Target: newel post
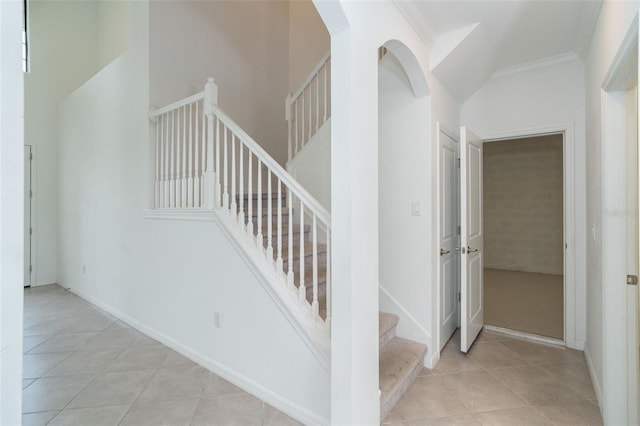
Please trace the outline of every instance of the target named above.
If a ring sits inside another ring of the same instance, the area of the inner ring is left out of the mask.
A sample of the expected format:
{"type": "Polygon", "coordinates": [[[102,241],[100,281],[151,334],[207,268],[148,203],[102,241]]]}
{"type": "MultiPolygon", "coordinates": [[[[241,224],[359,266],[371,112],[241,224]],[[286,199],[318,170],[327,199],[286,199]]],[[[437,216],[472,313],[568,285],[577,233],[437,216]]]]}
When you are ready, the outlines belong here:
{"type": "Polygon", "coordinates": [[[204,95],[204,112],[207,119],[207,126],[206,159],[204,178],[204,202],[203,206],[208,209],[212,209],[220,206],[220,198],[219,175],[218,171],[214,169],[214,121],[215,107],[218,103],[218,87],[213,78],[209,77],[205,86],[204,95]]]}
{"type": "Polygon", "coordinates": [[[293,94],[289,93],[285,101],[285,116],[288,126],[288,161],[291,161],[293,156],[292,149],[292,134],[291,109],[292,95],[293,94]]]}

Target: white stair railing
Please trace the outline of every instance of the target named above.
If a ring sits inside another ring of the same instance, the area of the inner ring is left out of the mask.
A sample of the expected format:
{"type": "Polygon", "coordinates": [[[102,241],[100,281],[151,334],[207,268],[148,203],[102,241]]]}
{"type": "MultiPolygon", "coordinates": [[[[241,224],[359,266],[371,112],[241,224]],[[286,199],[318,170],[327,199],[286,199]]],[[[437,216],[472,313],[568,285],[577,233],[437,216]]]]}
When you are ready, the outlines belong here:
{"type": "Polygon", "coordinates": [[[151,117],[156,123],[155,148],[155,208],[160,209],[182,208],[215,209],[229,215],[233,223],[261,255],[270,271],[275,273],[282,288],[292,294],[326,334],[330,333],[331,310],[330,227],[330,213],[271,157],[238,125],[217,106],[217,88],[213,79],[209,79],[204,91],[183,100],[151,112],[151,117]]]}
{"type": "Polygon", "coordinates": [[[294,94],[290,94],[286,99],[285,112],[288,125],[288,160],[292,160],[318,130],[331,116],[330,87],[331,71],[330,73],[331,61],[329,52],[321,60],[301,86],[294,94]]]}

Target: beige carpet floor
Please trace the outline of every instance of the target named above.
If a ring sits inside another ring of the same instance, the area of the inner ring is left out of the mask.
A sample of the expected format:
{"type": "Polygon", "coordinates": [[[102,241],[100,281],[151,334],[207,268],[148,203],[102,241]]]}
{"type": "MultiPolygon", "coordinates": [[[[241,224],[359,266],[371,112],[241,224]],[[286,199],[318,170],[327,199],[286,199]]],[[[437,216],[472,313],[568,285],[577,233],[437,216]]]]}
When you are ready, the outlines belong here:
{"type": "Polygon", "coordinates": [[[563,276],[491,269],[484,269],[484,320],[485,324],[552,338],[563,340],[564,319],[563,276]]]}

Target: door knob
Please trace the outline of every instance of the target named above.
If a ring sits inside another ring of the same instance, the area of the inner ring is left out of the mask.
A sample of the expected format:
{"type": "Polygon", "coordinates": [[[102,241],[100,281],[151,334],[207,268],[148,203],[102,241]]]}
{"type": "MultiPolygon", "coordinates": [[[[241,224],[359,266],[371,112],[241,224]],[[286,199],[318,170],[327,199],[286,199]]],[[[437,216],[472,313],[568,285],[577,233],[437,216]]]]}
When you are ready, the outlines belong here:
{"type": "Polygon", "coordinates": [[[451,252],[449,250],[446,250],[446,251],[441,248],[440,251],[440,256],[446,255],[447,254],[451,252]]]}
{"type": "Polygon", "coordinates": [[[474,249],[469,247],[467,247],[467,252],[470,253],[476,252],[480,251],[478,249],[474,249]]]}

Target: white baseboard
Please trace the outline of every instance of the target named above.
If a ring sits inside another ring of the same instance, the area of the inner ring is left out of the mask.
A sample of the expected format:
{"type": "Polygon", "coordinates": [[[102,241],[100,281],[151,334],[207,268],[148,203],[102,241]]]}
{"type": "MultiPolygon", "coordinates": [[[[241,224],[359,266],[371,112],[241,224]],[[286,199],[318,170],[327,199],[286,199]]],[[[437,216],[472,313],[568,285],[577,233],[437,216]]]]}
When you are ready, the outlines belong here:
{"type": "Polygon", "coordinates": [[[602,418],[604,418],[603,408],[604,404],[603,396],[600,383],[598,382],[596,373],[595,372],[589,351],[588,346],[585,346],[584,353],[591,379],[597,399],[602,418]]]}
{"type": "Polygon", "coordinates": [[[242,389],[261,399],[272,406],[306,425],[328,425],[330,421],[300,406],[241,374],[200,353],[195,351],[162,332],[137,320],[84,292],[70,288],[69,291],[86,300],[113,316],[133,327],[142,333],[154,339],[223,378],[242,389]]]}

